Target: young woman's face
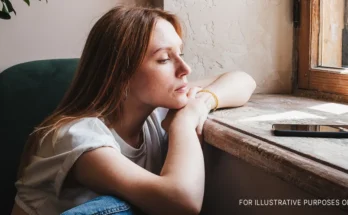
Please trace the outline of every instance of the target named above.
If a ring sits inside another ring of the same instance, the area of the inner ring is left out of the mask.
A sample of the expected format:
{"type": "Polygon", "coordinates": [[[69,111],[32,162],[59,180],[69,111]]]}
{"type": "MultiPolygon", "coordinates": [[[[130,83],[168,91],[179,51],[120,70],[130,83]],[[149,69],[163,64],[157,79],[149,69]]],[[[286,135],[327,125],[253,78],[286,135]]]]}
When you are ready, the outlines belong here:
{"type": "Polygon", "coordinates": [[[191,71],[190,67],[186,64],[182,58],[182,40],[176,32],[172,24],[163,19],[159,19],[154,28],[145,57],[137,72],[136,72],[131,81],[129,96],[134,96],[135,98],[143,103],[156,107],[163,107],[173,109],[178,109],[186,105],[188,100],[187,95],[188,90],[187,83],[187,76],[191,71]]]}

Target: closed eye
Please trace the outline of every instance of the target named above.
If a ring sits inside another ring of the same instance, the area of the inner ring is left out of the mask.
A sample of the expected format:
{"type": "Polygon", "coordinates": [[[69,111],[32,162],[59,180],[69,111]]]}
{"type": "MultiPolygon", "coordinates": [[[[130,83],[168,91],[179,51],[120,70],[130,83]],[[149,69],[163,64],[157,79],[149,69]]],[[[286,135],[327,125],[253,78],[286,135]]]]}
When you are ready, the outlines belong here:
{"type": "Polygon", "coordinates": [[[158,60],[158,63],[164,64],[168,62],[170,59],[169,58],[167,59],[158,60]]]}
{"type": "MultiPolygon", "coordinates": [[[[169,60],[170,62],[170,58],[165,59],[159,60],[158,59],[158,63],[164,64],[168,62],[169,60]]],[[[182,53],[178,55],[181,56],[179,57],[183,58],[184,54],[182,53]]]]}

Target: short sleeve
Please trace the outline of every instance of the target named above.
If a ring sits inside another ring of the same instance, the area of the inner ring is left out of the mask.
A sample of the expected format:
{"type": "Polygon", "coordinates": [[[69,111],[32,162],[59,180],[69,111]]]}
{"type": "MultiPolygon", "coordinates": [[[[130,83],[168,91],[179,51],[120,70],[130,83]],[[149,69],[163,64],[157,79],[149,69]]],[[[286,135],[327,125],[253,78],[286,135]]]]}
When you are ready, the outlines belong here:
{"type": "Polygon", "coordinates": [[[153,113],[154,117],[154,121],[156,121],[155,123],[157,128],[159,128],[159,131],[160,129],[162,135],[165,136],[166,136],[166,134],[165,130],[161,127],[161,123],[165,118],[168,112],[168,109],[166,108],[159,107],[155,109],[153,113]]]}
{"type": "Polygon", "coordinates": [[[160,108],[156,108],[151,115],[152,120],[153,120],[155,126],[159,137],[160,142],[161,154],[162,160],[161,158],[162,165],[164,164],[166,157],[168,149],[168,135],[166,131],[161,127],[161,123],[164,119],[166,116],[168,112],[168,109],[158,107],[160,108]]]}
{"type": "Polygon", "coordinates": [[[70,170],[78,158],[85,152],[93,150],[102,147],[110,147],[114,148],[120,152],[120,147],[113,137],[112,133],[100,119],[96,118],[83,118],[83,119],[65,126],[58,131],[56,141],[52,141],[53,147],[54,156],[60,157],[61,164],[54,181],[54,188],[57,196],[59,196],[62,186],[67,175],[70,170]]]}

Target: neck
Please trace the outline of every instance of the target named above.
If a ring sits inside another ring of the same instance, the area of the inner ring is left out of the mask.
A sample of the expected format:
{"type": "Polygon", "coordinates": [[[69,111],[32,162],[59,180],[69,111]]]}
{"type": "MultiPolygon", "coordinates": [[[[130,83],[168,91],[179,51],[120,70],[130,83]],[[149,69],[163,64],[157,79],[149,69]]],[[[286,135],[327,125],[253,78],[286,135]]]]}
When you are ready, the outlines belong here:
{"type": "Polygon", "coordinates": [[[124,103],[122,116],[119,117],[117,121],[113,124],[111,126],[125,142],[135,148],[139,148],[142,143],[142,131],[144,123],[147,118],[153,111],[155,107],[150,107],[144,104],[137,102],[130,97],[129,96],[124,103]]]}

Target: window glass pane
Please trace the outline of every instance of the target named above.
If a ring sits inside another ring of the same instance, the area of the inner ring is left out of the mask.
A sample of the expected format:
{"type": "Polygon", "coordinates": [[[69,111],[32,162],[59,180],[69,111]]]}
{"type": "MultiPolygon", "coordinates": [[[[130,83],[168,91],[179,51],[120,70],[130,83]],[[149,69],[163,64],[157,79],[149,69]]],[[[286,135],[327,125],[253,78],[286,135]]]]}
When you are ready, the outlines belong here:
{"type": "Polygon", "coordinates": [[[334,67],[339,68],[344,67],[348,67],[348,25],[347,16],[348,0],[320,0],[320,26],[319,43],[319,47],[318,58],[319,66],[326,67],[334,67]]]}

